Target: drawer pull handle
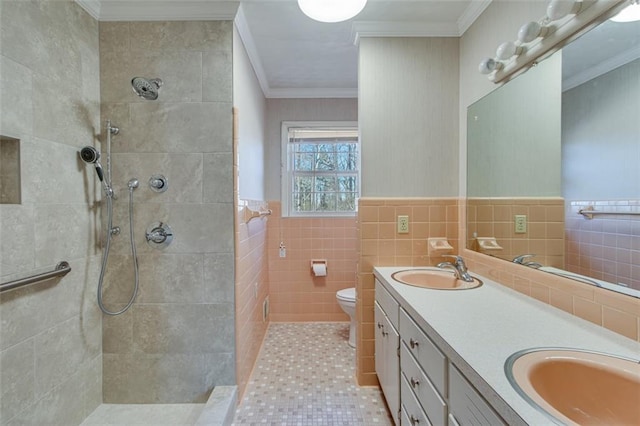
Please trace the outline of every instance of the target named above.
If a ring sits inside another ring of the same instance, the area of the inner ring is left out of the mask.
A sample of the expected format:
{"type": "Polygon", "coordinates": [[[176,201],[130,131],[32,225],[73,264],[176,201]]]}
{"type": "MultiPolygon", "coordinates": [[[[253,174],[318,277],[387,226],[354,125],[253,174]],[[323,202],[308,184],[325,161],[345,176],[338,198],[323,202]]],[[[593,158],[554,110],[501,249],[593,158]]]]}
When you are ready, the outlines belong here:
{"type": "Polygon", "coordinates": [[[382,325],[379,321],[377,324],[377,327],[380,328],[378,329],[383,328],[383,323],[382,325]]]}
{"type": "Polygon", "coordinates": [[[382,332],[382,336],[385,337],[390,333],[386,332],[383,330],[382,332]]]}
{"type": "Polygon", "coordinates": [[[419,419],[415,417],[412,415],[411,414],[410,419],[411,425],[414,425],[420,423],[419,419]]]}
{"type": "Polygon", "coordinates": [[[419,346],[419,345],[418,341],[415,341],[412,337],[410,340],[410,346],[413,350],[414,349],[419,346]]]}
{"type": "Polygon", "coordinates": [[[410,381],[413,388],[415,388],[420,384],[419,380],[415,379],[412,376],[410,381]]]}

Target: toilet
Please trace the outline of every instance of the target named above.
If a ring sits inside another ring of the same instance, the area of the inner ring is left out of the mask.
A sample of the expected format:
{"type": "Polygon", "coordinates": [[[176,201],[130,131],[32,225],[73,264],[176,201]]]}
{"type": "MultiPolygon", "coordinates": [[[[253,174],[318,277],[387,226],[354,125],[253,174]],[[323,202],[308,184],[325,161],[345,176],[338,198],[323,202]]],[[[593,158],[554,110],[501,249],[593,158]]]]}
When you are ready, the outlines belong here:
{"type": "Polygon", "coordinates": [[[338,303],[344,312],[348,314],[350,318],[350,322],[349,337],[348,343],[350,346],[355,348],[356,320],[355,316],[356,302],[356,288],[347,288],[336,292],[336,298],[338,303]]]}

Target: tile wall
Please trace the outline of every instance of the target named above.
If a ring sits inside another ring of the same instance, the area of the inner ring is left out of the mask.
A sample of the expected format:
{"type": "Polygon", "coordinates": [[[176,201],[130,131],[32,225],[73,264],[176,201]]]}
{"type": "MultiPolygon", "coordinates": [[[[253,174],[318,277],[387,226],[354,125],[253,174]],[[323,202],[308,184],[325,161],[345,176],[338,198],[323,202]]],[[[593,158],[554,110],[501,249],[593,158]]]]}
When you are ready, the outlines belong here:
{"type": "Polygon", "coordinates": [[[567,254],[566,270],[615,283],[621,283],[629,287],[640,290],[640,223],[639,216],[624,214],[629,213],[640,213],[640,200],[585,200],[581,201],[570,201],[566,216],[567,254]],[[619,212],[619,215],[595,215],[590,219],[577,213],[581,210],[590,208],[601,211],[619,212]]]}
{"type": "Polygon", "coordinates": [[[268,298],[269,292],[267,250],[267,224],[270,218],[255,218],[247,222],[245,218],[245,208],[255,211],[265,211],[269,207],[266,202],[251,200],[239,200],[236,230],[236,284],[235,288],[236,322],[236,359],[237,381],[240,401],[245,390],[265,336],[268,324],[268,318],[263,318],[263,305],[268,298]]]}
{"type": "Polygon", "coordinates": [[[336,300],[336,291],[356,286],[357,244],[356,218],[281,218],[281,202],[268,202],[273,212],[268,221],[269,288],[271,309],[270,320],[278,322],[307,321],[348,321],[349,317],[343,312],[336,300]],[[311,259],[327,259],[327,277],[315,277],[311,271],[311,259]],[[286,249],[286,257],[280,258],[279,251],[281,241],[286,249]]]}
{"type": "Polygon", "coordinates": [[[487,276],[504,285],[522,293],[634,340],[640,341],[640,299],[635,298],[592,286],[582,284],[578,282],[553,275],[480,254],[469,250],[464,250],[463,254],[469,268],[481,275],[487,276]]]}
{"type": "Polygon", "coordinates": [[[473,198],[467,200],[467,246],[491,256],[496,256],[506,260],[511,260],[517,256],[535,253],[535,257],[526,260],[560,268],[564,268],[564,218],[564,200],[560,198],[517,198],[513,199],[505,198],[473,198]],[[497,242],[501,249],[497,250],[484,250],[480,249],[474,235],[481,237],[495,237],[497,242]],[[514,215],[527,215],[527,228],[526,233],[514,233],[514,215]]]}
{"type": "Polygon", "coordinates": [[[234,226],[234,189],[232,131],[232,21],[173,21],[169,22],[100,22],[100,62],[102,121],[109,119],[121,130],[113,139],[113,182],[118,198],[115,203],[114,223],[122,228],[122,233],[114,239],[105,293],[106,304],[113,310],[128,300],[133,281],[129,241],[127,181],[134,176],[140,180],[140,186],[135,192],[135,237],[140,267],[140,291],[133,307],[123,315],[103,319],[104,403],[183,403],[204,402],[214,385],[235,385],[234,226]],[[148,226],[157,220],[172,226],[175,240],[164,250],[154,249],[146,243],[144,233],[148,226]],[[158,101],[144,101],[133,93],[129,83],[134,76],[163,79],[158,101]],[[147,182],[153,174],[162,174],[168,178],[168,191],[161,193],[151,191],[147,182]]]}
{"type": "Polygon", "coordinates": [[[356,357],[357,369],[357,380],[360,385],[377,385],[374,357],[374,318],[373,309],[375,297],[375,283],[373,273],[373,266],[432,266],[446,259],[439,256],[429,257],[427,247],[427,238],[432,237],[445,237],[454,248],[453,253],[458,253],[458,199],[446,198],[361,198],[359,202],[358,221],[358,239],[359,263],[356,313],[358,321],[356,357]],[[409,215],[409,234],[397,234],[396,221],[398,215],[409,215]]]}
{"type": "Polygon", "coordinates": [[[0,135],[20,140],[21,201],[17,204],[0,204],[0,281],[4,282],[51,270],[62,260],[68,261],[73,269],[66,276],[2,294],[0,298],[0,424],[50,424],[63,425],[78,424],[102,402],[101,314],[96,304],[96,290],[100,259],[99,236],[95,231],[102,226],[97,213],[101,194],[93,168],[86,167],[79,159],[77,150],[86,145],[93,145],[100,128],[98,24],[73,1],[0,1],[0,135]]]}

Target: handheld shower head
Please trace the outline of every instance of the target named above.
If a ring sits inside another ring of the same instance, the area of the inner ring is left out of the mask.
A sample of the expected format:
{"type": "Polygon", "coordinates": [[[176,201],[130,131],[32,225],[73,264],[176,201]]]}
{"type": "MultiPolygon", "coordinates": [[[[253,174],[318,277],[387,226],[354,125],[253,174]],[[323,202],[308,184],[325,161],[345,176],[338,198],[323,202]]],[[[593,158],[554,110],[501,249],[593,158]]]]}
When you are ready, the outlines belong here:
{"type": "Polygon", "coordinates": [[[83,161],[88,164],[94,164],[97,174],[101,182],[104,182],[104,174],[103,169],[99,161],[100,157],[100,153],[93,147],[88,146],[80,149],[80,156],[83,161]]]}
{"type": "Polygon", "coordinates": [[[155,100],[158,98],[159,90],[163,83],[161,79],[147,79],[143,77],[136,77],[131,80],[132,87],[135,93],[142,98],[146,100],[155,100]]]}
{"type": "Polygon", "coordinates": [[[83,161],[90,164],[94,164],[94,163],[98,162],[99,158],[100,158],[100,154],[95,148],[88,146],[86,146],[80,150],[80,156],[83,161]]]}

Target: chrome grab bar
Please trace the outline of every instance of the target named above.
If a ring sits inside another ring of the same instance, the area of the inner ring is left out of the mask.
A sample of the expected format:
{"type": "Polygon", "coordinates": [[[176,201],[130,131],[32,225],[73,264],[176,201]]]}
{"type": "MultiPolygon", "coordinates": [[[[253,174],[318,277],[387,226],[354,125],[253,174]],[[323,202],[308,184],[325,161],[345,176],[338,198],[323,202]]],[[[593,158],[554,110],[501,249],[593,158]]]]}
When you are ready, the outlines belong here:
{"type": "Polygon", "coordinates": [[[38,282],[65,275],[72,270],[68,262],[62,261],[56,265],[55,270],[8,282],[0,284],[0,293],[32,284],[38,282]]]}
{"type": "Polygon", "coordinates": [[[578,211],[578,214],[582,215],[588,218],[588,219],[592,219],[594,215],[640,215],[640,212],[625,212],[607,211],[603,211],[591,210],[587,208],[578,211]]]}

